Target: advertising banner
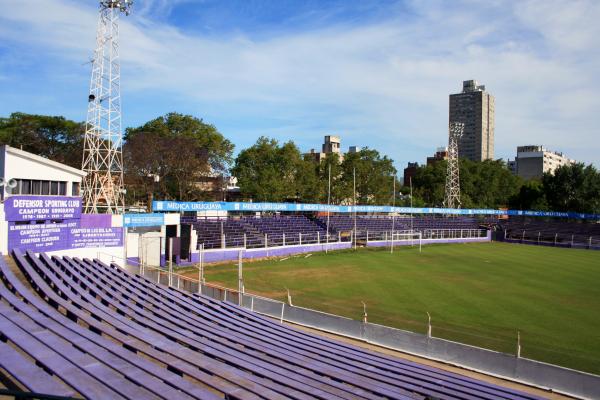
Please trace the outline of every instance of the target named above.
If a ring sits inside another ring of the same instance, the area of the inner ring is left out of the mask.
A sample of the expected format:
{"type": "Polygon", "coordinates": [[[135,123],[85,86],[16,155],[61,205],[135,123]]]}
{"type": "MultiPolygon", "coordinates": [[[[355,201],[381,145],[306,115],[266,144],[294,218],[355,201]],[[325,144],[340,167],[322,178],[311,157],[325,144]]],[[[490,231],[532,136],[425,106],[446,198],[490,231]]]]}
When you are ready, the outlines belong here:
{"type": "Polygon", "coordinates": [[[82,202],[80,197],[54,196],[10,196],[4,203],[5,217],[6,221],[20,221],[77,219],[81,217],[81,208],[82,202]]]}
{"type": "Polygon", "coordinates": [[[521,216],[550,217],[556,217],[580,219],[591,219],[600,220],[600,215],[569,212],[523,210],[470,209],[430,208],[419,208],[363,205],[334,205],[289,203],[259,203],[237,202],[190,202],[168,201],[153,201],[153,211],[166,212],[204,211],[208,210],[231,211],[276,211],[283,212],[306,211],[344,213],[351,213],[355,212],[366,213],[370,212],[377,213],[426,214],[459,215],[498,215],[521,216]]]}
{"type": "Polygon", "coordinates": [[[164,214],[158,213],[140,213],[138,214],[124,214],[123,221],[123,226],[128,227],[137,227],[156,226],[160,226],[164,225],[164,214]]]}

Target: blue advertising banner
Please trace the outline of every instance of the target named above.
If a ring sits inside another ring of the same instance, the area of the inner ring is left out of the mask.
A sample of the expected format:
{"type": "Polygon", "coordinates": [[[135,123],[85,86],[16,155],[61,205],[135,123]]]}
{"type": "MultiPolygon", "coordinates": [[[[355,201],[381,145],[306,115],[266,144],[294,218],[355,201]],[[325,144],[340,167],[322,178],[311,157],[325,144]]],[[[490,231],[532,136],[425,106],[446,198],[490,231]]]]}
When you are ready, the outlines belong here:
{"type": "Polygon", "coordinates": [[[141,227],[156,226],[160,226],[164,225],[164,214],[158,213],[139,213],[137,214],[124,214],[123,219],[123,226],[128,227],[141,227]]]}
{"type": "Polygon", "coordinates": [[[82,201],[80,197],[52,196],[10,196],[4,203],[5,217],[6,221],[27,221],[36,220],[65,219],[76,219],[80,218],[82,201]]]}
{"type": "Polygon", "coordinates": [[[357,205],[357,206],[290,203],[257,203],[235,202],[191,202],[169,201],[153,201],[153,211],[163,212],[210,211],[276,211],[285,212],[304,211],[346,213],[359,212],[363,213],[368,212],[414,214],[472,215],[498,215],[521,216],[550,217],[556,217],[580,219],[591,219],[600,220],[600,215],[569,212],[518,210],[472,209],[426,208],[357,205]]]}

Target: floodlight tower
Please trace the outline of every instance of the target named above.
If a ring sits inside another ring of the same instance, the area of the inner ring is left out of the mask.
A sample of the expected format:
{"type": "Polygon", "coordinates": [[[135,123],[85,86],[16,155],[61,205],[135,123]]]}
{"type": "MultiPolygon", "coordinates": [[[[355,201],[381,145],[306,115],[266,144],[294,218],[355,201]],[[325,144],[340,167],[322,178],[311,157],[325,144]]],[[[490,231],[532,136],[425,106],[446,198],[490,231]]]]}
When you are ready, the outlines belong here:
{"type": "Polygon", "coordinates": [[[85,213],[102,213],[121,214],[124,209],[124,197],[122,145],[119,49],[118,39],[119,35],[119,18],[121,13],[129,15],[133,0],[99,0],[100,8],[96,41],[96,47],[92,63],[92,71],[87,115],[82,168],[87,174],[83,182],[83,204],[85,213]]]}
{"type": "Polygon", "coordinates": [[[451,122],[449,126],[449,136],[448,157],[444,204],[444,208],[461,208],[460,191],[459,166],[458,151],[458,140],[462,137],[464,130],[464,123],[456,122],[451,122]]]}

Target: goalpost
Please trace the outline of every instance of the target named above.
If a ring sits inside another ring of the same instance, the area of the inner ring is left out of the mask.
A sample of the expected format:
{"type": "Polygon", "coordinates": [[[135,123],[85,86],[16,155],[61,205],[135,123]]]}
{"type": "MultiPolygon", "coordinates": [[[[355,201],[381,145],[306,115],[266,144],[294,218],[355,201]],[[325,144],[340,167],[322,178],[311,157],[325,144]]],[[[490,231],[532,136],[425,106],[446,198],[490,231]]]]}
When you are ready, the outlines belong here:
{"type": "Polygon", "coordinates": [[[410,242],[410,245],[413,246],[418,243],[419,247],[419,252],[423,251],[422,250],[422,232],[418,231],[396,231],[391,233],[391,241],[390,246],[393,253],[394,244],[401,242],[410,242]]]}

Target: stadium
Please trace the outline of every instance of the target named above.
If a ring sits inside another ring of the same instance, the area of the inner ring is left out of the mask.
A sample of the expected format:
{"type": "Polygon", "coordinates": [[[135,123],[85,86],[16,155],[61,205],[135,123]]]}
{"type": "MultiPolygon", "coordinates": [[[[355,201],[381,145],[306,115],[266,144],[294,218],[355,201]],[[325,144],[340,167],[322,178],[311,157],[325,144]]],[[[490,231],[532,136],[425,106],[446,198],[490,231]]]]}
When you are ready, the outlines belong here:
{"type": "MultiPolygon", "coordinates": [[[[155,164],[154,148],[176,147],[177,173],[189,180],[196,178],[191,158],[202,160],[202,182],[190,186],[209,186],[225,177],[214,173],[220,165],[202,152],[189,152],[190,138],[147,143],[143,127],[128,130],[128,142],[143,139],[137,153],[123,150],[118,51],[118,17],[129,15],[132,1],[101,0],[99,21],[84,135],[81,168],[8,144],[0,145],[0,398],[24,399],[600,399],[600,269],[600,214],[567,205],[571,212],[530,209],[462,207],[458,145],[466,124],[452,120],[449,125],[444,197],[440,207],[413,206],[412,179],[409,196],[397,191],[395,168],[360,175],[355,168],[335,171],[333,189],[331,158],[305,164],[327,179],[316,201],[307,201],[298,190],[285,191],[272,202],[236,189],[205,200],[162,176],[143,168],[135,180],[125,174],[125,162],[155,164]],[[378,187],[366,195],[365,182],[378,187]]],[[[267,179],[257,179],[256,186],[267,191],[267,179]]],[[[278,146],[262,138],[257,143],[265,148],[278,146]]],[[[275,180],[283,181],[288,171],[279,171],[275,180]]],[[[231,168],[242,176],[244,168],[231,168]]]]}
{"type": "MultiPolygon", "coordinates": [[[[2,347],[1,369],[4,394],[40,398],[539,398],[563,395],[593,399],[597,394],[599,350],[596,339],[598,224],[592,221],[564,222],[565,216],[526,211],[282,203],[153,201],[154,213],[96,214],[83,212],[82,198],[69,193],[46,196],[21,195],[22,182],[5,197],[2,206],[3,235],[0,292],[2,347]]],[[[26,179],[56,177],[61,170],[73,190],[82,179],[81,172],[26,152],[4,146],[4,170],[12,171],[17,163],[33,174],[26,179]]]]}

